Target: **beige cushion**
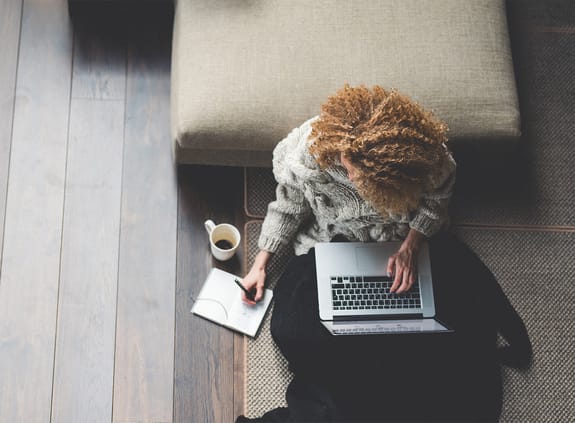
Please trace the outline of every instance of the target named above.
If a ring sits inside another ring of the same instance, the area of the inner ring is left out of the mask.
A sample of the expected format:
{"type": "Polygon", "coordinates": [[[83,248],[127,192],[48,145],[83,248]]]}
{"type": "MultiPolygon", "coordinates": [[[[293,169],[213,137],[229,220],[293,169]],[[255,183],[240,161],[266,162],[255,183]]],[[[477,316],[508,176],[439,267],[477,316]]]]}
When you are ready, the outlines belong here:
{"type": "Polygon", "coordinates": [[[172,125],[179,162],[255,166],[270,166],[273,147],[294,128],[319,112],[321,103],[346,83],[372,85],[377,84],[402,91],[432,110],[450,125],[452,142],[496,140],[501,143],[509,143],[520,135],[519,111],[508,37],[504,0],[356,0],[352,1],[304,0],[178,0],[176,7],[172,67],[172,125]]]}

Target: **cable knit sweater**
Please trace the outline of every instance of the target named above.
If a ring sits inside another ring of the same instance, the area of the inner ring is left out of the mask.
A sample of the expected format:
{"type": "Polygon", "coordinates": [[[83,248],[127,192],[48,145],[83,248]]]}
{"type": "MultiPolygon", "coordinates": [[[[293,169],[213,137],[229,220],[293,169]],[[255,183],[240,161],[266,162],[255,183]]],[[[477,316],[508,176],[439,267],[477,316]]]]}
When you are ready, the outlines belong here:
{"type": "Polygon", "coordinates": [[[447,209],[455,178],[455,162],[450,155],[445,167],[433,183],[434,189],[422,197],[419,209],[407,215],[394,215],[382,216],[364,200],[348,177],[345,168],[339,164],[323,171],[308,150],[310,143],[311,123],[318,117],[314,117],[295,129],[277,145],[273,153],[273,172],[278,185],[276,191],[276,200],[270,203],[263,224],[258,244],[259,248],[274,253],[281,245],[292,242],[296,255],[304,254],[318,242],[329,242],[335,235],[340,234],[353,241],[387,241],[405,239],[411,227],[429,237],[441,229],[448,221],[447,209]]]}

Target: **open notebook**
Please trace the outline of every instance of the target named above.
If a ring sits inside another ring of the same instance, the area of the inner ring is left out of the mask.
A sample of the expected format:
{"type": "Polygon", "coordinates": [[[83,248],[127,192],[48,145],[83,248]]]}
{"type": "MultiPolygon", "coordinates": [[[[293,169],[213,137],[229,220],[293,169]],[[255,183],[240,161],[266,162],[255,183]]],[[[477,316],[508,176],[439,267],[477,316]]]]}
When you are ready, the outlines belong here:
{"type": "Polygon", "coordinates": [[[234,279],[242,279],[237,276],[214,267],[210,272],[191,310],[192,313],[231,329],[255,337],[273,297],[273,291],[266,288],[264,297],[257,305],[253,306],[248,305],[243,302],[241,289],[234,283],[234,279]]]}

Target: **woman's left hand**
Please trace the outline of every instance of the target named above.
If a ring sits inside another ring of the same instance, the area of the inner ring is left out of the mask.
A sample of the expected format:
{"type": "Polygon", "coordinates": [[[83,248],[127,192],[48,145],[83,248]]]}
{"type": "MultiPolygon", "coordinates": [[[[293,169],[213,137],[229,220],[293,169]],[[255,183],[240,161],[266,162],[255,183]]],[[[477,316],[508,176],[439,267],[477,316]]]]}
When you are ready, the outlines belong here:
{"type": "Polygon", "coordinates": [[[420,246],[425,237],[423,234],[413,229],[411,229],[407,237],[402,244],[398,252],[391,256],[388,261],[387,270],[388,274],[393,276],[394,280],[390,290],[393,293],[400,294],[409,291],[415,281],[417,274],[417,258],[420,246]]]}

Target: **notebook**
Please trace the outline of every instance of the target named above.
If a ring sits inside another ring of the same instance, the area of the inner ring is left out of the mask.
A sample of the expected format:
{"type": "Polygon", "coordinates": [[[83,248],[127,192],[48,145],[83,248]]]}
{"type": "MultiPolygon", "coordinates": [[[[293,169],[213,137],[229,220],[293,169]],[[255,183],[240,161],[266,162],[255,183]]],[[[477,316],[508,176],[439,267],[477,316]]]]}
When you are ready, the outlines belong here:
{"type": "Polygon", "coordinates": [[[390,289],[394,279],[387,276],[387,265],[389,257],[398,251],[402,242],[381,242],[373,243],[351,242],[316,243],[315,249],[319,311],[321,323],[334,335],[379,334],[450,332],[449,328],[435,318],[435,306],[428,243],[423,243],[418,256],[418,276],[410,291],[404,294],[391,294],[390,289]]]}
{"type": "Polygon", "coordinates": [[[243,302],[241,289],[234,283],[234,279],[242,279],[237,276],[214,267],[210,272],[191,310],[192,313],[228,328],[245,334],[251,337],[255,337],[273,297],[273,291],[266,289],[263,299],[255,305],[248,305],[243,302]]]}

